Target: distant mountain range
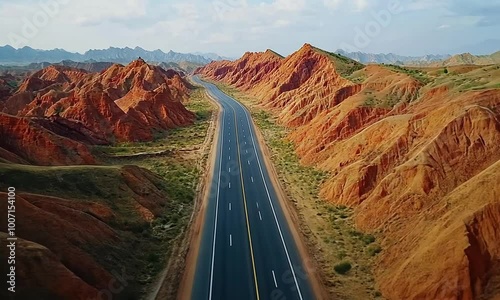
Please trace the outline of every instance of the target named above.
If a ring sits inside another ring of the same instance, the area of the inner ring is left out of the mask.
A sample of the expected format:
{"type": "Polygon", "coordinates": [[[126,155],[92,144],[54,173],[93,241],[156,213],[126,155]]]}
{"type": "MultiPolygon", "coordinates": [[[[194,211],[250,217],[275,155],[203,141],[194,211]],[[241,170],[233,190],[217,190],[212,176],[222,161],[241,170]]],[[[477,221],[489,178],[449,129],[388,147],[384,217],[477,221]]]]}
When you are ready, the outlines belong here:
{"type": "Polygon", "coordinates": [[[375,54],[359,52],[349,52],[339,49],[335,53],[348,57],[364,64],[371,63],[375,63],[396,64],[400,65],[409,64],[423,64],[435,62],[442,61],[451,57],[452,56],[448,54],[442,55],[436,55],[414,56],[403,56],[391,53],[387,54],[375,54]]]}
{"type": "Polygon", "coordinates": [[[460,55],[455,55],[443,61],[432,63],[431,66],[445,66],[468,65],[483,65],[500,64],[500,50],[490,55],[473,55],[469,53],[459,54],[460,55]]]}
{"type": "Polygon", "coordinates": [[[96,61],[97,62],[110,62],[126,64],[140,57],[149,62],[175,62],[173,63],[188,62],[204,65],[214,60],[222,60],[227,58],[221,57],[214,53],[202,54],[179,53],[172,51],[166,53],[160,50],[149,51],[139,47],[131,48],[127,47],[123,48],[119,48],[111,47],[107,49],[97,50],[90,50],[82,54],[67,51],[63,49],[43,50],[39,50],[27,47],[16,49],[8,45],[0,47],[0,64],[25,64],[46,62],[53,63],[69,60],[76,62],[96,61]]]}

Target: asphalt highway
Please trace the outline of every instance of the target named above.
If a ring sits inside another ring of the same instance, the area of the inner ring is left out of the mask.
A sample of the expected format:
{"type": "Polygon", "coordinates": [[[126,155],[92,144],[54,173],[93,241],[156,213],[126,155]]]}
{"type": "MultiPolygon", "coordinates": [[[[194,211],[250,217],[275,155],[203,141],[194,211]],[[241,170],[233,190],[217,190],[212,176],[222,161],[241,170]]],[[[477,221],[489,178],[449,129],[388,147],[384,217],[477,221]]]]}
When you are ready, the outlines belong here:
{"type": "Polygon", "coordinates": [[[195,75],[193,81],[205,87],[210,96],[221,104],[222,108],[219,126],[219,141],[216,150],[217,154],[204,223],[194,281],[191,294],[193,300],[220,300],[271,299],[275,300],[296,299],[315,299],[309,280],[312,270],[308,270],[300,255],[278,199],[268,171],[264,163],[262,152],[256,138],[249,113],[241,104],[218,89],[215,85],[205,82],[195,75]]]}

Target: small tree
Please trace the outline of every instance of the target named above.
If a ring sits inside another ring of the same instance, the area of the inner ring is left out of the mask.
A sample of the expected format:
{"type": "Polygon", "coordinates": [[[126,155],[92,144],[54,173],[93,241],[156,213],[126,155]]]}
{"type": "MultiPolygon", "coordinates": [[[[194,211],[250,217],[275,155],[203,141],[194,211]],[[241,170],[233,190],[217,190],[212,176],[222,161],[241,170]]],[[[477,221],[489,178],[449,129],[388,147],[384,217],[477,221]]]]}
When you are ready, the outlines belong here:
{"type": "Polygon", "coordinates": [[[447,68],[444,68],[444,74],[448,74],[449,72],[447,68]]]}

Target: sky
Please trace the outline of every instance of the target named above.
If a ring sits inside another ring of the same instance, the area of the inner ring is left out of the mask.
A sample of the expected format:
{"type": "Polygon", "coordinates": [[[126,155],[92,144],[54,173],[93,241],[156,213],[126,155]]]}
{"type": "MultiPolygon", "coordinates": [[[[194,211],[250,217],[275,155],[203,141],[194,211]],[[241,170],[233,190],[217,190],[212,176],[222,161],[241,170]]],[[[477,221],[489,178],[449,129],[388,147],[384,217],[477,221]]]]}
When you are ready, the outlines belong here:
{"type": "Polygon", "coordinates": [[[403,55],[452,54],[470,51],[475,54],[484,54],[500,50],[500,0],[172,0],[0,0],[0,45],[11,45],[17,48],[27,46],[39,49],[61,48],[75,52],[84,52],[89,49],[101,49],[111,47],[139,46],[148,50],[172,50],[178,52],[212,52],[231,57],[239,57],[247,51],[263,51],[270,49],[287,56],[306,43],[331,51],[341,48],[346,50],[373,53],[394,53],[403,55]]]}

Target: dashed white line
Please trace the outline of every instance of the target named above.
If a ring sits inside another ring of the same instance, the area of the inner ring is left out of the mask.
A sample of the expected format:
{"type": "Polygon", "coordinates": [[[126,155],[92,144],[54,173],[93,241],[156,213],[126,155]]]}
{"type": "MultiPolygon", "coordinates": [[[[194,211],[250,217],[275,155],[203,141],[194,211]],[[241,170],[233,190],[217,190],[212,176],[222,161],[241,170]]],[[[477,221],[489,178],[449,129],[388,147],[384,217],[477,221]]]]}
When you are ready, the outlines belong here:
{"type": "Polygon", "coordinates": [[[254,181],[254,179],[252,175],[251,180],[253,183],[254,181]]]}
{"type": "Polygon", "coordinates": [[[231,156],[229,156],[229,160],[231,160],[231,156]]]}
{"type": "Polygon", "coordinates": [[[231,183],[229,181],[229,189],[231,189],[231,183]]]}
{"type": "Polygon", "coordinates": [[[233,210],[232,209],[232,203],[229,203],[229,211],[233,210]]]}
{"type": "Polygon", "coordinates": [[[230,234],[230,245],[232,248],[232,234],[230,234]]]}
{"type": "Polygon", "coordinates": [[[259,208],[259,203],[257,201],[256,204],[257,208],[259,208]]]}
{"type": "Polygon", "coordinates": [[[248,165],[250,165],[250,161],[248,161],[248,165]]]}
{"type": "MultiPolygon", "coordinates": [[[[251,134],[251,138],[253,145],[253,149],[255,153],[257,158],[257,162],[260,170],[261,176],[264,182],[264,186],[267,194],[269,203],[271,207],[273,214],[283,246],[288,262],[290,269],[292,273],[295,285],[296,286],[298,295],[300,300],[303,300],[302,294],[292,264],[288,251],[279,222],[277,218],[275,209],[273,204],[271,200],[269,189],[265,180],[262,166],[258,155],[255,141],[254,134],[251,134]]],[[[251,129],[250,121],[248,117],[248,113],[246,111],[245,114],[249,128],[251,129]]],[[[244,111],[246,109],[238,102],[236,102],[244,111]]]]}
{"type": "Polygon", "coordinates": [[[259,218],[262,222],[262,216],[260,211],[258,212],[259,214],[259,218]]]}
{"type": "Polygon", "coordinates": [[[229,174],[231,172],[231,168],[229,168],[229,174]]]}
{"type": "Polygon", "coordinates": [[[274,270],[272,270],[272,274],[274,282],[276,288],[278,288],[277,281],[276,279],[274,270]]]}

